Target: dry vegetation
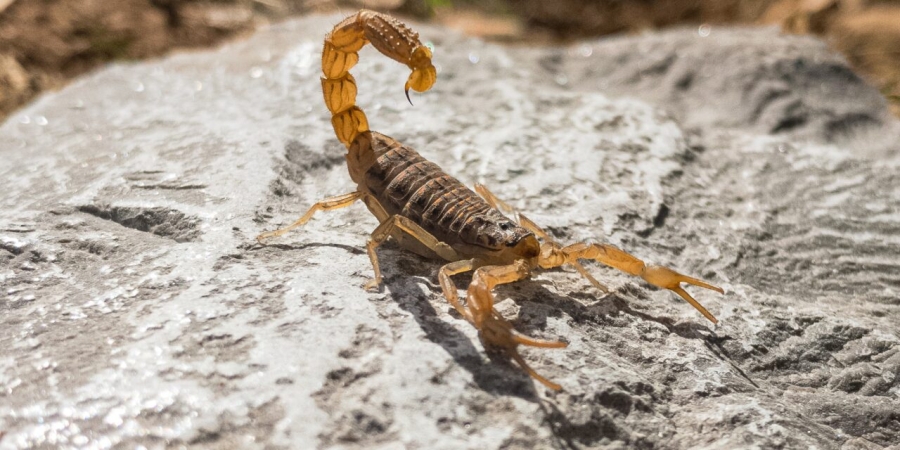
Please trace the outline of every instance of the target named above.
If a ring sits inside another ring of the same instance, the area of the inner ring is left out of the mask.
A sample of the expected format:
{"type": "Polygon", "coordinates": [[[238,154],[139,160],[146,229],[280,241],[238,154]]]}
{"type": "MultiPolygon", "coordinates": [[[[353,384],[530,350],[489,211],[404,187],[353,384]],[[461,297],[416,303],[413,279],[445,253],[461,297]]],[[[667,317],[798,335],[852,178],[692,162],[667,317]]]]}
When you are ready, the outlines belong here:
{"type": "Polygon", "coordinates": [[[57,88],[70,79],[110,60],[133,60],[157,56],[172,49],[207,46],[247,32],[262,24],[298,14],[342,8],[346,11],[360,6],[431,19],[482,37],[519,42],[564,42],[572,39],[613,33],[632,32],[682,24],[779,24],[786,32],[819,34],[841,52],[892,101],[894,112],[900,115],[900,2],[880,0],[670,0],[666,1],[516,0],[359,0],[347,3],[323,0],[0,0],[0,120],[44,90],[57,88]]]}

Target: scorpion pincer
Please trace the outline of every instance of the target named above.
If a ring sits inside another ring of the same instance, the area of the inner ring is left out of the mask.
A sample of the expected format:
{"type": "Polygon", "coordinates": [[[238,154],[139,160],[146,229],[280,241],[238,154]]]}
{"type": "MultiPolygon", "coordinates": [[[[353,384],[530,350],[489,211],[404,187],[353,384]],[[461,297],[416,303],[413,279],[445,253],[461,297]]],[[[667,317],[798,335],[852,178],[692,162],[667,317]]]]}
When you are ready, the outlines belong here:
{"type": "Polygon", "coordinates": [[[357,185],[355,192],[325,199],[313,205],[303,216],[288,227],[261,234],[258,241],[281,235],[306,223],[317,211],[340,209],[361,200],[380,222],[368,240],[366,248],[374,270],[374,278],[365,285],[367,289],[377,288],[383,281],[376,250],[388,237],[393,237],[401,247],[426,257],[441,259],[447,262],[439,271],[439,280],[445,299],[476,328],[485,346],[503,350],[531,376],[551,389],[558,390],[560,386],[539,375],[524,360],[518,351],[519,345],[546,348],[563,348],[566,342],[535,339],[519,333],[494,309],[494,286],[526,279],[537,268],[547,269],[569,264],[601,291],[609,291],[583,268],[579,260],[593,260],[643,279],[652,285],[675,292],[713,323],[718,320],[680,286],[684,283],[724,293],[720,288],[662,266],[648,265],[638,258],[611,245],[582,243],[566,246],[558,244],[536,224],[498,199],[480,184],[473,191],[410,148],[390,137],[370,130],[366,116],[356,104],[357,86],[349,70],[357,63],[359,50],[368,42],[386,56],[408,66],[412,70],[404,87],[421,93],[431,88],[437,79],[431,50],[420,42],[418,34],[393,17],[363,9],[337,24],[325,38],[322,59],[323,76],[321,80],[325,103],[332,115],[331,121],[337,137],[348,149],[346,156],[350,176],[357,185]],[[473,275],[464,304],[450,276],[471,271],[473,275]],[[516,218],[515,222],[500,213],[500,208],[516,218]]]}

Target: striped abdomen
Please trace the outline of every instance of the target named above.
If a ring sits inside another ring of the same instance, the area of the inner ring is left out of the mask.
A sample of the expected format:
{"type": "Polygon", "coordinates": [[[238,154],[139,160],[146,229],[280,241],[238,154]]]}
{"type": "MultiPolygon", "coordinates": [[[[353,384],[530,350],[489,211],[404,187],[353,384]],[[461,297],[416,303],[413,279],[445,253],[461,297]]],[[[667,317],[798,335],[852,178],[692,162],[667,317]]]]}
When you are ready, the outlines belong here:
{"type": "Polygon", "coordinates": [[[390,215],[397,214],[410,218],[439,240],[452,245],[459,243],[471,244],[489,248],[513,244],[526,233],[497,211],[490,207],[483,199],[452,176],[448,175],[437,165],[425,159],[414,150],[391,138],[372,131],[372,146],[376,159],[366,172],[363,182],[390,215]]]}

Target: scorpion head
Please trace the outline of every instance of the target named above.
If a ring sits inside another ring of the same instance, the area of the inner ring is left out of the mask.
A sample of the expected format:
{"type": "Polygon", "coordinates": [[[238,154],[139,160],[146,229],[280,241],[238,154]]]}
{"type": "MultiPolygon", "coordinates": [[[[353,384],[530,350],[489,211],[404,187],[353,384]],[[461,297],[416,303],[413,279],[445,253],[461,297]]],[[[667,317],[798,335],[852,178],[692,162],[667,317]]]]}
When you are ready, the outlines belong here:
{"type": "Polygon", "coordinates": [[[489,217],[479,216],[472,219],[473,228],[476,244],[487,249],[503,252],[511,252],[517,256],[526,258],[537,257],[540,253],[540,246],[534,234],[498,213],[489,217]]]}

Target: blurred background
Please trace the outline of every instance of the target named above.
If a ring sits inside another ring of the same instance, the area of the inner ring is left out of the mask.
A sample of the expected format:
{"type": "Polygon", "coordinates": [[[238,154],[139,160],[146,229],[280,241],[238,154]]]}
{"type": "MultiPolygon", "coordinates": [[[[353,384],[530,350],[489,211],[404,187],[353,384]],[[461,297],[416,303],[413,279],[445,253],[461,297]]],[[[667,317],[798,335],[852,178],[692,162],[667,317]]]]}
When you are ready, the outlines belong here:
{"type": "Polygon", "coordinates": [[[900,115],[900,0],[480,0],[0,0],[0,121],[44,90],[58,88],[74,77],[112,60],[137,60],[161,55],[173,50],[211,46],[250,33],[254,28],[298,15],[339,11],[348,14],[362,6],[411,19],[433,22],[488,40],[525,45],[565,44],[574,40],[617,33],[638,33],[663,27],[696,26],[700,33],[720,25],[757,25],[780,26],[784,32],[817,35],[843,54],[857,70],[890,100],[894,114],[900,115]]]}

